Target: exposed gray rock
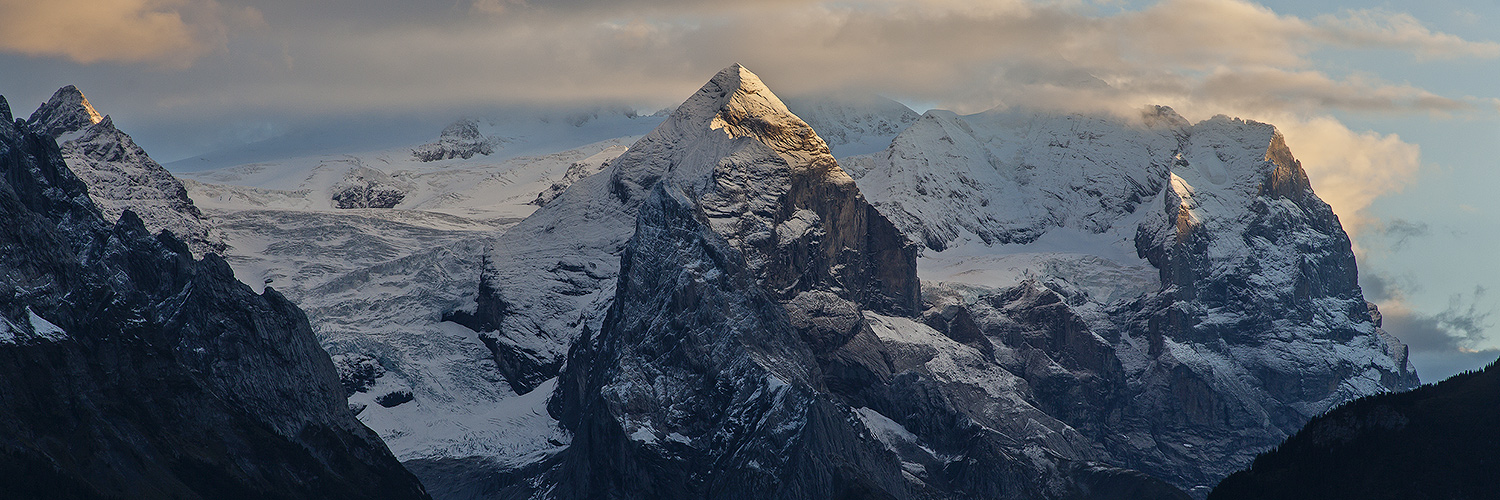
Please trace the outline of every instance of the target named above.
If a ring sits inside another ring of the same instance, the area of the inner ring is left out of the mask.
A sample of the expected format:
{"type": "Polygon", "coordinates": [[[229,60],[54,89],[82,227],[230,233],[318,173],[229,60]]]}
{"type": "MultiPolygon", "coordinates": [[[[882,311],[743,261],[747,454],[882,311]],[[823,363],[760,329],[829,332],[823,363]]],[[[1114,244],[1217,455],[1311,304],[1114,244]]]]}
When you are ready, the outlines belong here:
{"type": "Polygon", "coordinates": [[[345,391],[346,396],[359,392],[366,392],[375,384],[377,379],[384,375],[386,370],[376,359],[370,356],[361,354],[339,354],[331,357],[337,370],[341,384],[345,391]]]}
{"type": "Polygon", "coordinates": [[[81,91],[71,84],[58,90],[32,114],[27,123],[34,132],[49,136],[58,137],[87,128],[102,121],[104,116],[98,113],[81,91]]]}
{"type": "Polygon", "coordinates": [[[896,461],[877,442],[862,435],[851,410],[818,394],[816,364],[781,308],[757,286],[740,251],[704,224],[703,215],[681,191],[662,182],[640,208],[640,223],[623,258],[619,292],[601,333],[595,338],[580,339],[570,359],[570,370],[560,391],[562,422],[576,434],[554,475],[558,498],[597,498],[607,492],[621,498],[895,498],[908,496],[896,461]]]}
{"type": "Polygon", "coordinates": [[[438,141],[413,148],[412,155],[420,161],[427,162],[457,158],[469,159],[476,155],[491,155],[498,141],[485,136],[480,132],[478,122],[472,119],[462,119],[451,124],[444,128],[438,141]]]}
{"type": "Polygon", "coordinates": [[[333,186],[331,190],[331,197],[334,207],[341,209],[366,208],[379,208],[384,209],[393,208],[402,202],[411,188],[407,183],[400,182],[381,171],[361,166],[355,166],[346,173],[344,179],[333,186]]]}

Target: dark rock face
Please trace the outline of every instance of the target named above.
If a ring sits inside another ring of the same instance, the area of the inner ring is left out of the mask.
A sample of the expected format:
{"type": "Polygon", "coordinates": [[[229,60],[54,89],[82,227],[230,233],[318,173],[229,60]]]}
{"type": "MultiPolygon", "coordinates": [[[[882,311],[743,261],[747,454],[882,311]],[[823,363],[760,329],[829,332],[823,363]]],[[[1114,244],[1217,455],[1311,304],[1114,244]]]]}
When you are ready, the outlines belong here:
{"type": "Polygon", "coordinates": [[[360,166],[349,171],[343,180],[334,186],[332,190],[331,200],[335,208],[343,209],[364,208],[393,208],[404,200],[409,187],[380,171],[360,166]]]}
{"type": "Polygon", "coordinates": [[[65,498],[427,498],[419,483],[395,461],[381,441],[349,413],[333,364],[318,345],[301,311],[272,290],[258,296],[236,280],[227,264],[214,254],[195,262],[186,245],[166,232],[153,237],[135,214],[126,210],[114,226],[104,223],[85,186],[67,167],[53,137],[18,128],[0,128],[0,222],[0,275],[0,455],[0,477],[6,477],[8,496],[65,498]]]}
{"type": "Polygon", "coordinates": [[[1492,498],[1500,488],[1500,475],[1495,474],[1500,448],[1500,380],[1500,367],[1493,363],[1481,371],[1463,374],[1407,392],[1372,396],[1351,402],[1314,419],[1279,447],[1256,458],[1251,467],[1228,477],[1207,497],[1212,500],[1277,498],[1294,499],[1492,498]]]}
{"type": "Polygon", "coordinates": [[[861,439],[851,411],[816,392],[817,377],[811,351],[800,340],[783,310],[756,285],[740,251],[705,226],[691,201],[674,188],[660,185],[641,207],[637,230],[625,255],[617,298],[598,338],[580,339],[571,358],[567,381],[559,392],[561,420],[576,436],[555,472],[559,498],[873,498],[906,496],[897,463],[871,440],[861,439]]]}
{"type": "MultiPolygon", "coordinates": [[[[1136,472],[1099,465],[1089,459],[1102,457],[1077,433],[1020,400],[995,400],[968,380],[955,380],[925,364],[940,353],[924,351],[921,344],[891,344],[877,334],[857,305],[826,291],[806,291],[784,304],[773,299],[749,268],[741,252],[708,227],[705,212],[666,181],[641,206],[638,226],[623,259],[617,295],[600,334],[575,343],[551,409],[575,436],[572,445],[555,459],[544,481],[559,498],[1112,498],[1127,491],[1135,498],[1183,499],[1187,496],[1169,485],[1136,472]],[[1016,438],[1033,425],[1052,425],[1048,456],[1030,456],[1016,438]]],[[[963,366],[984,361],[975,349],[961,350],[963,366]]],[[[888,321],[915,323],[894,317],[877,328],[903,328],[888,321]]],[[[1009,376],[996,367],[988,376],[1009,376]]]]}
{"type": "Polygon", "coordinates": [[[339,375],[340,382],[344,389],[346,396],[359,392],[366,392],[375,384],[377,379],[384,375],[387,370],[373,357],[361,354],[333,355],[332,359],[339,375]]]}

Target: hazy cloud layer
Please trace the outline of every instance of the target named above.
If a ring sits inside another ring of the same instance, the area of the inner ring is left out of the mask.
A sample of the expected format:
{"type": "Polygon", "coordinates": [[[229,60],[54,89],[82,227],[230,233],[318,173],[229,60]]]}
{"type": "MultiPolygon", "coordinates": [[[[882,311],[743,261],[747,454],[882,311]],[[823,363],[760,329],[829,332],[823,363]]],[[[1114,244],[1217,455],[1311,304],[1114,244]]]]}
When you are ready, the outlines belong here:
{"type": "Polygon", "coordinates": [[[257,11],[249,8],[229,8],[214,0],[0,0],[0,50],[38,56],[61,56],[80,63],[113,62],[133,63],[144,62],[175,66],[187,66],[203,55],[224,46],[231,27],[257,25],[260,19],[257,11]]]}
{"type": "Polygon", "coordinates": [[[1500,349],[1481,347],[1487,339],[1487,331],[1495,325],[1490,319],[1494,310],[1485,309],[1480,305],[1485,294],[1480,287],[1465,305],[1463,297],[1455,297],[1448,308],[1436,314],[1424,314],[1401,307],[1381,307],[1384,314],[1384,328],[1409,346],[1414,365],[1418,367],[1418,374],[1424,382],[1434,382],[1465,370],[1475,369],[1500,358],[1500,349]]]}
{"type": "Polygon", "coordinates": [[[194,92],[182,101],[219,102],[232,91],[240,103],[294,108],[423,105],[460,101],[622,99],[666,104],[679,99],[716,70],[737,61],[747,64],[786,93],[857,89],[925,101],[965,113],[1016,103],[1082,110],[1130,110],[1147,103],[1268,110],[1461,111],[1492,102],[1464,96],[1446,96],[1365,75],[1329,75],[1314,69],[1313,53],[1327,48],[1388,50],[1424,58],[1500,57],[1500,44],[1434,33],[1408,15],[1374,10],[1352,11],[1306,19],[1279,15],[1256,4],[1235,0],[1166,0],[1139,11],[1120,11],[1086,2],[891,0],[814,1],[762,0],[727,4],[668,0],[586,1],[564,0],[471,0],[451,3],[333,0],[314,2],[283,0],[0,0],[0,49],[38,55],[61,55],[77,61],[188,61],[223,47],[222,58],[243,68],[211,68],[202,72],[235,90],[194,92]],[[321,88],[313,102],[298,92],[321,88]],[[242,39],[227,47],[230,30],[242,39]]]}

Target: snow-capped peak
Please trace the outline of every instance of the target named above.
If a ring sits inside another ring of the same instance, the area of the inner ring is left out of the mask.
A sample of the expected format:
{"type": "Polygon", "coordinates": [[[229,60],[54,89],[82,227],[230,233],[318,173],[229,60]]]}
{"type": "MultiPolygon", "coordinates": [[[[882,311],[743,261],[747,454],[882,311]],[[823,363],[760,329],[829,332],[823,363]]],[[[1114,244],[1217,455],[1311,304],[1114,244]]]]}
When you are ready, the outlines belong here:
{"type": "Polygon", "coordinates": [[[482,326],[499,331],[493,345],[498,365],[516,390],[525,392],[555,374],[569,345],[581,330],[598,331],[613,293],[622,251],[635,229],[637,210],[658,183],[666,182],[696,201],[712,230],[746,253],[751,271],[778,300],[817,287],[839,290],[842,298],[879,311],[911,311],[918,307],[914,252],[889,221],[869,207],[850,176],[838,164],[821,138],[748,70],[736,64],[719,72],[658,127],[635,143],[600,173],[573,184],[527,219],[500,236],[490,257],[477,306],[482,326]],[[794,250],[816,255],[805,259],[783,255],[794,250]]]}
{"type": "Polygon", "coordinates": [[[110,117],[101,115],[75,86],[68,85],[55,92],[52,97],[32,114],[25,125],[31,131],[52,136],[56,141],[69,168],[87,184],[90,197],[108,220],[116,220],[127,210],[136,213],[151,232],[168,230],[185,241],[196,255],[225,250],[222,235],[212,228],[189,197],[183,185],[136,144],[129,135],[115,127],[110,117]]]}
{"type": "Polygon", "coordinates": [[[659,131],[666,133],[680,133],[685,138],[703,130],[720,131],[732,138],[750,137],[769,147],[785,159],[793,169],[810,169],[842,182],[852,182],[848,175],[838,166],[827,145],[808,124],[791,112],[781,100],[753,73],[738,63],[721,71],[678,108],[659,131]]]}
{"type": "Polygon", "coordinates": [[[71,84],[57,90],[50,99],[34,112],[28,121],[28,126],[35,131],[42,132],[55,136],[77,131],[102,121],[103,117],[91,104],[81,91],[71,84]]]}

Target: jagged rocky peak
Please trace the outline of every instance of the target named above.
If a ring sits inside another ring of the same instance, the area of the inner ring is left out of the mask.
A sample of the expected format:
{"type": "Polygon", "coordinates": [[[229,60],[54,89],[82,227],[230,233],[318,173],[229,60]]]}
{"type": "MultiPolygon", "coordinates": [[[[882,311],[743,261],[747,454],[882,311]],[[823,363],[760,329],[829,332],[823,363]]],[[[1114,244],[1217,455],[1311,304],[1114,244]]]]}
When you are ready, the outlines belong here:
{"type": "Polygon", "coordinates": [[[586,328],[597,332],[612,298],[619,256],[634,230],[637,208],[657,183],[670,181],[702,209],[712,229],[745,253],[752,272],[775,298],[786,301],[803,292],[821,289],[865,308],[901,314],[917,312],[919,290],[915,272],[915,249],[886,218],[870,206],[815,132],[784,105],[755,74],[736,64],[719,72],[660,125],[611,162],[603,171],[573,184],[523,222],[500,236],[484,275],[475,316],[476,328],[496,331],[490,344],[511,385],[523,393],[555,373],[569,344],[586,328]]]}
{"type": "Polygon", "coordinates": [[[79,89],[72,85],[68,85],[57,90],[48,101],[35,111],[28,120],[28,126],[34,130],[48,135],[60,136],[69,132],[74,132],[102,121],[103,117],[92,105],[79,89]]]}
{"type": "Polygon", "coordinates": [[[183,184],[157,163],[124,132],[116,128],[110,116],[101,116],[77,88],[71,85],[60,89],[44,104],[32,114],[25,126],[33,132],[55,138],[70,169],[88,185],[89,196],[102,212],[106,220],[115,221],[127,210],[135,212],[151,232],[166,230],[183,239],[196,255],[222,252],[225,248],[222,235],[206,219],[189,197],[183,184]]]}
{"type": "Polygon", "coordinates": [[[629,168],[617,169],[614,179],[616,194],[625,200],[642,198],[657,180],[669,173],[675,177],[709,178],[717,164],[708,158],[685,158],[668,163],[631,160],[664,153],[659,145],[695,141],[712,136],[752,139],[784,159],[786,169],[802,172],[816,172],[834,182],[852,184],[852,180],[837,164],[827,146],[807,124],[789,111],[755,74],[737,64],[721,71],[674,111],[663,124],[621,157],[621,162],[639,163],[629,168]],[[686,171],[668,170],[669,166],[690,169],[686,171]]]}
{"type": "Polygon", "coordinates": [[[14,118],[8,102],[3,96],[0,96],[0,130],[10,130],[14,125],[14,118]]]}
{"type": "Polygon", "coordinates": [[[437,142],[425,144],[413,148],[412,153],[417,160],[427,162],[458,158],[469,159],[476,155],[491,155],[499,140],[485,136],[480,130],[479,122],[470,118],[463,118],[444,128],[437,142]]]}
{"type": "Polygon", "coordinates": [[[1273,125],[1219,116],[1192,126],[1185,142],[1173,155],[1170,188],[1164,191],[1163,205],[1142,223],[1136,241],[1139,252],[1161,270],[1163,283],[1177,286],[1184,297],[1233,302],[1210,282],[1247,273],[1258,275],[1270,286],[1261,291],[1278,290],[1294,294],[1302,314],[1310,319],[1316,307],[1307,299],[1327,297],[1349,301],[1347,316],[1363,324],[1369,321],[1359,287],[1350,240],[1330,207],[1315,195],[1305,172],[1273,125]],[[1306,228],[1297,243],[1284,239],[1293,237],[1292,230],[1306,228]]]}
{"type": "Polygon", "coordinates": [[[616,160],[611,189],[624,203],[639,198],[647,187],[666,177],[683,180],[685,188],[697,192],[715,230],[750,253],[750,265],[772,293],[785,301],[800,292],[826,286],[848,300],[886,312],[912,313],[919,309],[913,250],[894,226],[868,204],[850,176],[839,165],[821,138],[777,98],[754,73],[737,64],[721,71],[676,110],[663,125],[616,160]]]}
{"type": "MultiPolygon", "coordinates": [[[[1137,498],[1182,499],[1183,495],[1170,486],[1134,472],[1099,466],[1104,455],[1066,424],[1039,410],[1019,379],[994,363],[995,352],[973,323],[935,311],[932,320],[945,319],[943,334],[907,318],[860,310],[862,305],[827,283],[789,295],[755,261],[779,256],[747,238],[738,224],[726,224],[720,195],[736,186],[717,169],[715,182],[694,195],[699,179],[670,176],[657,180],[637,205],[635,229],[622,256],[613,302],[597,335],[584,335],[573,345],[551,411],[575,437],[568,449],[554,458],[541,482],[526,482],[559,498],[592,498],[602,491],[620,492],[621,498],[1099,498],[1105,481],[1137,498]]],[[[789,259],[816,259],[820,254],[816,212],[800,208],[801,218],[776,228],[780,242],[808,237],[812,244],[775,247],[789,259]]],[[[1047,346],[1082,357],[1109,350],[1084,329],[1047,346]]],[[[742,140],[716,146],[711,132],[695,143],[676,143],[677,148],[715,147],[717,151],[762,151],[760,143],[742,140]]],[[[1071,317],[1061,313],[1047,318],[1061,323],[1071,317]]]]}

